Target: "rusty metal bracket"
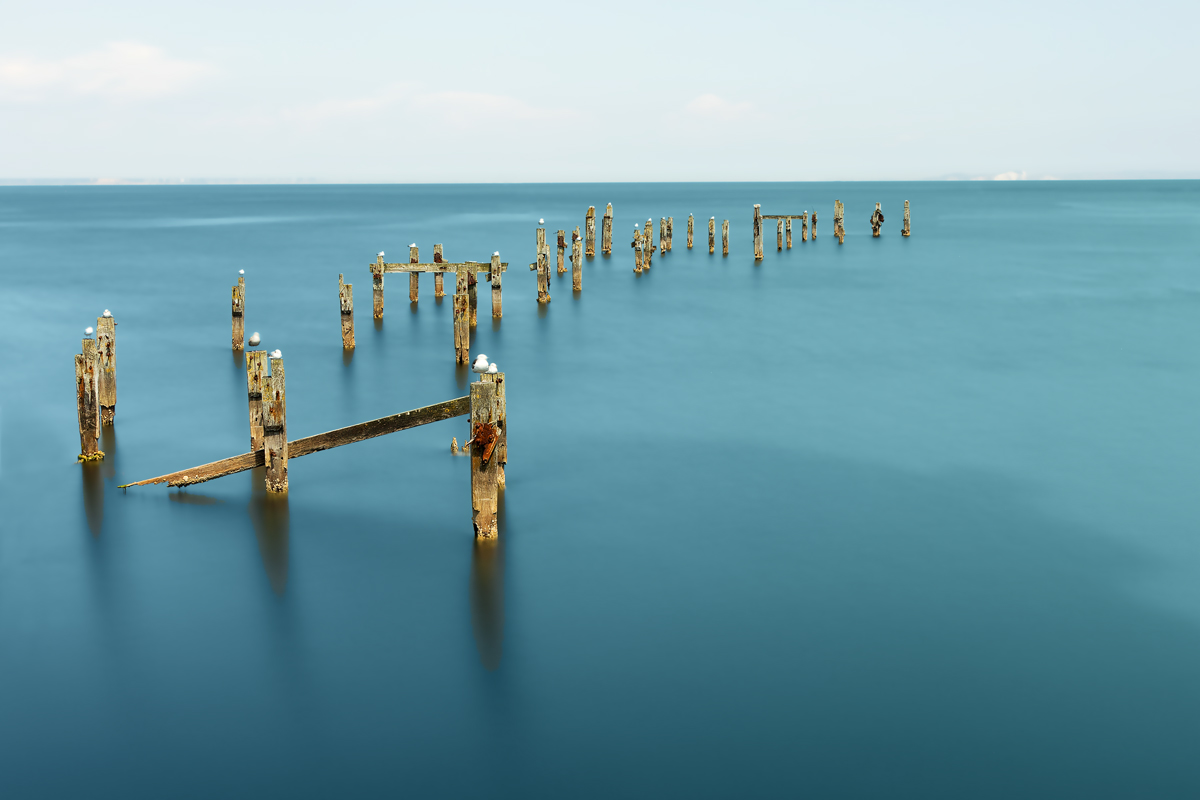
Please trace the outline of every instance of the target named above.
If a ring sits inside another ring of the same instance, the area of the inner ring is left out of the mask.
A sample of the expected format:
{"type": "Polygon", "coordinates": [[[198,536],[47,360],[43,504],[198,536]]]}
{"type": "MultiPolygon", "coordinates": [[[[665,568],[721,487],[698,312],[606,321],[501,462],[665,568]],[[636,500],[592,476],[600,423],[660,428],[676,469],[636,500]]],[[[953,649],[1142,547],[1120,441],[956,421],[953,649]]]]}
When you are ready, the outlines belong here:
{"type": "Polygon", "coordinates": [[[496,431],[496,427],[494,423],[476,423],[473,430],[473,434],[472,438],[476,446],[482,448],[481,459],[481,464],[486,464],[489,460],[493,452],[498,439],[496,431]]]}

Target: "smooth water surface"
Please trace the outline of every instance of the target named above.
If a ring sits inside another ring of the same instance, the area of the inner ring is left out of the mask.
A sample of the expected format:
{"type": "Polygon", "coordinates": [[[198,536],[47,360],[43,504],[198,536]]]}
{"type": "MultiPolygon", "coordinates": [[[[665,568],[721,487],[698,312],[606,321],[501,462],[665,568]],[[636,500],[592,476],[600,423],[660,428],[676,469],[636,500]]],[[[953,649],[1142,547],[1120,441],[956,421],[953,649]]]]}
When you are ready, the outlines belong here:
{"type": "Polygon", "coordinates": [[[1200,550],[1195,486],[1200,474],[1200,182],[1115,183],[983,183],[4,188],[0,197],[0,577],[0,796],[25,797],[403,796],[408,797],[1200,797],[1200,550]],[[286,500],[265,497],[259,471],[179,490],[116,486],[248,450],[246,394],[241,355],[230,351],[230,286],[247,271],[247,327],[285,355],[291,439],[463,395],[471,374],[453,365],[451,297],[435,302],[431,275],[410,307],[406,275],[386,277],[386,318],[372,322],[369,263],[380,249],[403,262],[413,241],[427,260],[440,241],[449,260],[505,258],[504,320],[493,322],[485,283],[473,345],[507,372],[510,456],[498,544],[472,541],[467,460],[450,456],[450,437],[468,438],[461,418],[294,460],[286,500]],[[79,466],[72,360],[83,330],[106,307],[117,317],[118,405],[103,464],[79,466]],[[569,231],[610,200],[615,207],[614,255],[585,260],[582,295],[556,274],[549,308],[538,308],[532,262],[537,218],[569,231]],[[780,253],[768,226],[764,260],[751,258],[752,204],[771,214],[818,210],[818,238],[780,253]],[[631,226],[673,214],[676,246],[639,277],[632,272],[631,226]],[[357,349],[341,351],[337,275],[355,284],[357,349]],[[707,219],[731,219],[732,255],[707,254],[707,219]],[[849,234],[841,247],[832,239],[834,198],[845,201],[849,234]],[[872,240],[866,219],[882,200],[885,235],[872,240]],[[899,237],[903,199],[913,201],[913,237],[899,237]],[[696,248],[686,249],[687,213],[697,215],[696,248]]]}

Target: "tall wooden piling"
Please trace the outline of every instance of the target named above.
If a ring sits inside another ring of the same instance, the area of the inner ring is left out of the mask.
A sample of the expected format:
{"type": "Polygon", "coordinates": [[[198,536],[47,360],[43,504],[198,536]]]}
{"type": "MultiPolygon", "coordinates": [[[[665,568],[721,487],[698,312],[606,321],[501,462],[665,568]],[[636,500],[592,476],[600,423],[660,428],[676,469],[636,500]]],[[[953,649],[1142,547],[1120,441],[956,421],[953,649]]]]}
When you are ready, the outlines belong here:
{"type": "Polygon", "coordinates": [[[244,276],[239,276],[237,285],[232,288],[232,350],[239,350],[243,349],[244,337],[245,280],[244,276]]]}
{"type": "MultiPolygon", "coordinates": [[[[497,461],[497,480],[499,488],[505,488],[506,482],[507,447],[505,374],[501,372],[487,373],[481,375],[481,381],[494,383],[496,387],[496,411],[497,443],[495,449],[495,457],[497,461]]],[[[579,237],[580,249],[582,255],[582,237],[579,237]]]]}
{"type": "MultiPolygon", "coordinates": [[[[410,284],[409,289],[410,303],[414,303],[418,302],[419,294],[419,272],[414,271],[409,273],[409,280],[410,284]]],[[[414,244],[410,246],[410,263],[415,264],[420,263],[419,258],[419,248],[414,244]]]]}
{"type": "Polygon", "coordinates": [[[581,292],[583,249],[583,244],[581,236],[577,225],[572,235],[572,279],[573,291],[581,292]]]}
{"type": "Polygon", "coordinates": [[[493,254],[491,261],[491,270],[489,274],[492,296],[492,316],[496,319],[502,318],[502,279],[503,271],[501,267],[500,255],[498,251],[493,254]]]}
{"type": "Polygon", "coordinates": [[[666,240],[667,244],[666,249],[669,252],[673,249],[673,216],[668,216],[666,220],[666,240]]]}
{"type": "Polygon", "coordinates": [[[469,325],[472,329],[477,326],[477,309],[478,301],[477,292],[478,276],[477,272],[472,269],[467,272],[467,280],[468,312],[469,325]]]}
{"type": "Polygon", "coordinates": [[[784,235],[784,220],[777,220],[777,251],[782,251],[784,243],[783,241],[784,235]]]}
{"type": "Polygon", "coordinates": [[[655,248],[652,219],[648,218],[645,224],[645,228],[643,236],[643,269],[646,270],[650,268],[655,248]]]}
{"type": "Polygon", "coordinates": [[[383,254],[378,254],[376,263],[371,266],[373,289],[373,317],[376,319],[382,319],[384,314],[384,267],[383,254]]]}
{"type": "Polygon", "coordinates": [[[115,330],[115,320],[110,316],[102,316],[97,319],[96,336],[98,363],[98,400],[100,407],[101,425],[112,425],[115,417],[116,395],[115,330]]]}
{"type": "Polygon", "coordinates": [[[910,213],[909,200],[904,200],[904,207],[902,231],[902,236],[906,237],[910,236],[910,213]]]}
{"type": "Polygon", "coordinates": [[[877,202],[875,209],[872,214],[870,221],[872,232],[872,237],[877,239],[880,235],[880,230],[884,221],[884,217],[881,210],[881,204],[877,202]]]}
{"type": "Polygon", "coordinates": [[[801,241],[806,243],[808,239],[808,228],[807,211],[805,211],[801,218],[801,228],[802,226],[801,241]]]}
{"type": "Polygon", "coordinates": [[[263,412],[264,428],[264,442],[266,473],[265,480],[267,492],[279,493],[288,492],[288,446],[286,424],[286,400],[284,364],[282,357],[273,357],[269,359],[270,375],[264,386],[263,412]]]}
{"type": "Polygon", "coordinates": [[[835,200],[834,219],[834,235],[838,240],[839,245],[844,243],[845,234],[844,219],[844,204],[839,200],[835,200]]]}
{"type": "Polygon", "coordinates": [[[715,254],[716,228],[715,217],[710,217],[709,224],[709,231],[708,244],[709,254],[715,254]]]}
{"type": "Polygon", "coordinates": [[[642,252],[642,234],[639,226],[635,224],[631,247],[634,252],[635,262],[634,269],[635,273],[642,273],[642,263],[643,259],[642,252]]]}
{"type": "Polygon", "coordinates": [[[612,247],[613,208],[611,203],[608,203],[602,222],[602,230],[601,241],[602,253],[607,256],[611,255],[612,247]]]}
{"type": "Polygon", "coordinates": [[[566,242],[565,239],[566,233],[561,229],[557,231],[557,274],[561,275],[566,272],[565,261],[566,242]]]}
{"type": "Polygon", "coordinates": [[[344,349],[353,349],[356,345],[355,341],[353,307],[352,284],[345,284],[343,275],[339,273],[339,293],[341,328],[342,340],[344,349]]]}
{"type": "Polygon", "coordinates": [[[660,255],[664,254],[667,250],[667,236],[666,229],[667,225],[666,221],[666,217],[661,217],[659,225],[659,251],[660,255]]]}
{"type": "Polygon", "coordinates": [[[811,221],[811,240],[815,241],[817,234],[817,213],[815,210],[812,214],[811,221]]]}
{"type": "Polygon", "coordinates": [[[467,293],[464,289],[455,293],[453,300],[453,339],[455,354],[455,364],[469,364],[470,335],[469,326],[469,299],[467,293]]]}
{"type": "Polygon", "coordinates": [[[81,354],[75,355],[75,374],[77,385],[77,408],[81,450],[79,459],[87,461],[102,459],[104,454],[97,448],[101,424],[100,415],[97,342],[90,338],[83,338],[81,348],[81,354]]]}
{"type": "MultiPolygon", "coordinates": [[[[435,298],[441,298],[445,296],[444,287],[444,272],[435,272],[434,276],[435,288],[435,298]]],[[[433,259],[434,263],[443,263],[443,244],[434,244],[433,259]]]]}
{"type": "Polygon", "coordinates": [[[594,206],[589,206],[585,219],[586,239],[586,255],[589,257],[595,257],[596,232],[595,227],[596,218],[594,206]]]}
{"type": "Polygon", "coordinates": [[[687,224],[687,249],[693,249],[694,227],[694,219],[692,214],[689,214],[687,224]]]}
{"type": "Polygon", "coordinates": [[[538,259],[535,266],[537,274],[538,303],[544,303],[550,302],[548,252],[545,237],[545,228],[540,226],[537,230],[537,247],[538,259]]]}
{"type": "Polygon", "coordinates": [[[755,204],[753,208],[753,247],[755,260],[761,260],[763,257],[762,224],[762,216],[760,204],[755,204]]]}
{"type": "Polygon", "coordinates": [[[785,226],[786,240],[786,247],[788,250],[792,249],[792,222],[791,218],[787,218],[785,226]]]}
{"type": "Polygon", "coordinates": [[[263,394],[265,377],[267,373],[267,353],[259,349],[245,352],[250,436],[250,452],[255,452],[263,448],[264,435],[263,430],[263,394]]]}
{"type": "Polygon", "coordinates": [[[497,516],[499,479],[496,449],[498,436],[497,425],[496,383],[481,381],[470,383],[471,456],[471,481],[472,519],[475,537],[485,539],[495,538],[497,534],[497,516]]]}
{"type": "Polygon", "coordinates": [[[723,256],[728,256],[729,252],[729,222],[727,219],[722,222],[722,244],[723,256]]]}

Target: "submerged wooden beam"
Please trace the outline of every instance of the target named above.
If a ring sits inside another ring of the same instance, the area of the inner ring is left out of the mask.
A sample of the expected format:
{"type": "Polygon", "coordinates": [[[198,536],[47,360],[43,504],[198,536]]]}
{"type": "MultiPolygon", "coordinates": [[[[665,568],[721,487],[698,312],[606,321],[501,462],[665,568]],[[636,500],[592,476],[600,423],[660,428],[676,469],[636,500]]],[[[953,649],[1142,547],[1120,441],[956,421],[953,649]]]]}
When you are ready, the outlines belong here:
{"type": "MultiPolygon", "coordinates": [[[[340,446],[455,417],[470,414],[470,397],[465,396],[433,405],[303,438],[288,443],[288,458],[292,459],[340,446]]],[[[164,483],[170,486],[187,486],[266,465],[264,452],[259,450],[184,470],[124,485],[118,488],[164,483]]]]}

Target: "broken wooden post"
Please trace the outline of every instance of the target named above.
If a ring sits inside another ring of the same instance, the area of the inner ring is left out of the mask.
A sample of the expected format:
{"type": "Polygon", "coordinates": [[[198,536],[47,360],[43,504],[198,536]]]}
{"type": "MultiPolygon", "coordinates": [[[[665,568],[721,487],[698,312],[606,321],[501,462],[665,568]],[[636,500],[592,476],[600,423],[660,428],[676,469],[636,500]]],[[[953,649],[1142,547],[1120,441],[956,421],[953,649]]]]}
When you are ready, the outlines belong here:
{"type": "Polygon", "coordinates": [[[98,359],[96,341],[90,338],[82,339],[81,353],[74,356],[77,387],[77,408],[81,450],[78,459],[84,461],[101,460],[105,455],[98,449],[98,441],[100,433],[100,412],[98,378],[98,359]]]}
{"type": "Polygon", "coordinates": [[[536,232],[537,260],[536,264],[531,265],[531,269],[537,269],[537,279],[538,303],[546,303],[550,301],[548,255],[545,237],[545,227],[538,227],[536,232]]]}
{"type": "Polygon", "coordinates": [[[557,233],[557,274],[561,275],[566,272],[565,263],[565,252],[566,250],[565,231],[560,229],[557,233]]]}
{"type": "Polygon", "coordinates": [[[373,287],[373,318],[382,320],[384,312],[384,252],[379,252],[376,263],[372,264],[371,268],[373,287]]]}
{"type": "MultiPolygon", "coordinates": [[[[904,200],[904,209],[902,229],[902,236],[906,237],[910,236],[910,215],[909,200],[904,200]]],[[[814,230],[815,228],[815,220],[814,222],[814,230]]]]}
{"type": "Polygon", "coordinates": [[[586,255],[589,257],[595,257],[595,244],[596,240],[595,225],[595,206],[589,206],[585,220],[586,226],[586,255]]]}
{"type": "Polygon", "coordinates": [[[345,284],[343,274],[339,274],[339,294],[342,342],[344,349],[353,349],[356,345],[355,341],[353,309],[352,284],[345,284]]]}
{"type": "Polygon", "coordinates": [[[476,538],[488,539],[497,537],[498,480],[497,433],[497,383],[481,381],[470,383],[471,429],[471,481],[472,521],[476,538]]]}
{"type": "Polygon", "coordinates": [[[802,230],[802,234],[801,238],[802,242],[807,242],[808,238],[807,215],[807,211],[805,211],[801,218],[802,230]]]}
{"type": "Polygon", "coordinates": [[[467,279],[468,312],[469,326],[473,329],[477,324],[477,291],[478,276],[476,270],[468,270],[467,279]]]}
{"type": "MultiPolygon", "coordinates": [[[[504,373],[500,372],[492,373],[481,374],[481,380],[494,383],[496,387],[496,408],[497,442],[495,452],[498,474],[498,485],[501,489],[505,488],[506,482],[507,446],[506,423],[506,397],[504,373]]],[[[580,237],[580,250],[582,253],[582,237],[580,237]]]]}
{"type": "Polygon", "coordinates": [[[709,226],[709,253],[711,254],[715,253],[715,217],[710,217],[709,226]]]}
{"type": "Polygon", "coordinates": [[[687,249],[692,249],[693,245],[694,225],[694,219],[692,214],[689,214],[687,225],[687,249]]]}
{"type": "Polygon", "coordinates": [[[811,240],[815,241],[817,234],[817,213],[815,210],[812,214],[811,223],[812,221],[811,230],[811,240]]]}
{"type": "MultiPolygon", "coordinates": [[[[444,272],[435,272],[435,298],[441,298],[445,296],[444,287],[444,272]]],[[[433,259],[434,263],[443,263],[443,244],[434,244],[433,259]]]]}
{"type": "MultiPolygon", "coordinates": [[[[409,273],[410,285],[409,289],[410,303],[414,303],[418,302],[419,294],[419,272],[414,271],[409,273]]],[[[419,249],[414,243],[410,245],[410,263],[415,264],[420,263],[419,258],[419,249]]]]}
{"type": "Polygon", "coordinates": [[[835,200],[834,219],[834,235],[838,240],[838,244],[843,244],[845,236],[844,221],[844,204],[839,200],[835,200]]]}
{"type": "Polygon", "coordinates": [[[602,222],[602,228],[601,241],[602,253],[606,256],[611,255],[612,249],[612,243],[613,211],[612,204],[608,203],[602,222]]]}
{"type": "Polygon", "coordinates": [[[643,269],[647,270],[650,268],[655,247],[654,242],[652,218],[648,218],[645,224],[645,228],[643,238],[643,269]]]}
{"type": "Polygon", "coordinates": [[[491,259],[491,269],[488,276],[491,284],[492,302],[492,317],[497,319],[502,317],[502,277],[503,271],[500,260],[500,254],[496,250],[491,259]]]}
{"type": "Polygon", "coordinates": [[[115,321],[106,309],[103,316],[97,318],[96,336],[98,359],[98,400],[100,407],[101,425],[112,425],[114,421],[116,400],[115,347],[115,321]]]}
{"type": "Polygon", "coordinates": [[[786,248],[790,250],[792,247],[792,222],[791,218],[787,218],[785,227],[786,237],[786,248]]]}
{"type": "Polygon", "coordinates": [[[581,291],[583,250],[583,244],[578,225],[572,235],[572,277],[573,291],[577,292],[581,291]]]}
{"type": "Polygon", "coordinates": [[[728,256],[729,252],[729,222],[727,219],[722,222],[722,240],[723,256],[728,256]]]}
{"type": "Polygon", "coordinates": [[[463,289],[455,293],[453,300],[453,338],[456,364],[467,364],[469,360],[470,337],[469,324],[469,299],[466,291],[463,289]]]}
{"type": "Polygon", "coordinates": [[[673,245],[673,217],[668,215],[666,223],[666,236],[667,244],[666,251],[671,252],[673,245]]]}
{"type": "Polygon", "coordinates": [[[780,219],[777,222],[777,251],[783,251],[784,220],[780,219]]]}
{"type": "Polygon", "coordinates": [[[245,292],[245,281],[244,276],[239,276],[237,285],[232,288],[232,350],[239,350],[243,349],[244,335],[244,314],[245,292]]]}
{"type": "Polygon", "coordinates": [[[266,352],[261,350],[254,350],[245,352],[249,417],[250,439],[250,452],[255,452],[263,448],[263,400],[264,378],[266,374],[267,356],[266,352]]]}
{"type": "Polygon", "coordinates": [[[763,256],[762,229],[762,216],[760,204],[754,204],[753,211],[753,248],[755,260],[761,260],[763,256]]]}
{"type": "Polygon", "coordinates": [[[870,219],[870,222],[872,230],[872,236],[877,239],[880,235],[880,230],[884,221],[884,217],[881,211],[881,204],[877,202],[875,209],[870,219]]]}
{"type": "Polygon", "coordinates": [[[284,361],[276,349],[269,359],[270,373],[264,384],[263,409],[263,443],[266,472],[265,479],[266,491],[274,493],[282,493],[288,491],[288,445],[286,427],[286,402],[284,361]]]}
{"type": "Polygon", "coordinates": [[[635,261],[634,271],[637,273],[642,273],[642,263],[643,259],[642,252],[642,235],[640,227],[635,224],[631,247],[634,251],[635,261]]]}
{"type": "Polygon", "coordinates": [[[659,253],[664,255],[667,250],[666,217],[660,218],[659,231],[659,253]]]}

